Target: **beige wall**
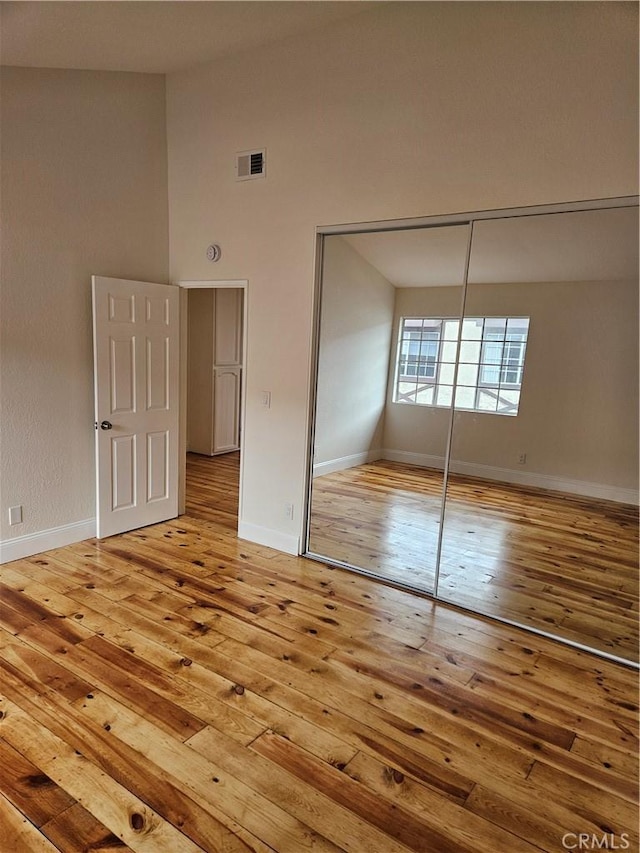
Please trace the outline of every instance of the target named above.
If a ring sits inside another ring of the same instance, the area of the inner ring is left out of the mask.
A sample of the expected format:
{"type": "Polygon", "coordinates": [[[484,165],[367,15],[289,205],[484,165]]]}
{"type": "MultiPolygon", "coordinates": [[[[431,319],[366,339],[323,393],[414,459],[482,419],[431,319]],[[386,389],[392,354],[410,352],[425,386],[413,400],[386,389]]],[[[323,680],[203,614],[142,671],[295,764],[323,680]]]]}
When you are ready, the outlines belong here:
{"type": "Polygon", "coordinates": [[[326,237],[323,254],[322,307],[318,375],[314,466],[344,459],[344,468],[349,466],[349,457],[381,451],[394,309],[395,289],[377,270],[368,263],[340,236],[326,237]]]}
{"type": "Polygon", "coordinates": [[[243,503],[243,532],[293,548],[301,531],[300,507],[304,494],[314,259],[314,228],[319,224],[361,221],[631,194],[637,192],[637,8],[631,3],[385,3],[338,26],[167,77],[171,270],[173,279],[212,277],[204,251],[213,238],[222,245],[222,259],[215,267],[216,277],[249,280],[249,323],[243,503]],[[234,152],[265,146],[268,176],[263,180],[235,182],[234,152]],[[271,410],[260,407],[260,390],[272,390],[271,410]],[[284,502],[294,503],[294,519],[286,519],[284,502]]]}
{"type": "Polygon", "coordinates": [[[163,76],[13,68],[2,68],[2,139],[1,350],[0,539],[8,539],[94,518],[94,427],[90,275],[168,281],[168,233],[164,80],[163,76]],[[8,527],[8,506],[24,505],[24,523],[8,527]]]}
{"type": "MultiPolygon", "coordinates": [[[[530,316],[530,324],[520,407],[517,417],[465,412],[456,413],[452,447],[452,461],[481,465],[502,471],[538,475],[623,490],[638,490],[638,281],[469,285],[466,300],[465,316],[530,316]],[[526,453],[526,465],[518,464],[519,453],[526,453]]],[[[390,403],[386,419],[385,449],[439,456],[441,441],[434,441],[434,418],[448,421],[449,411],[390,403]]],[[[395,314],[437,314],[446,288],[399,289],[395,314]]]]}

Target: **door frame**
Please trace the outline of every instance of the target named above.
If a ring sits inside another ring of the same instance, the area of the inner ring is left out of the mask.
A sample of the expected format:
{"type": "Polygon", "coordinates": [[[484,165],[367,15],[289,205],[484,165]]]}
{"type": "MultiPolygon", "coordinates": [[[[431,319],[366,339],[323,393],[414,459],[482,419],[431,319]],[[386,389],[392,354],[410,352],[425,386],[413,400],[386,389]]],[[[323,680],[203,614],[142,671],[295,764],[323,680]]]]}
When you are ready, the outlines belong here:
{"type": "Polygon", "coordinates": [[[179,457],[178,486],[178,515],[184,514],[186,509],[186,465],[187,443],[187,375],[188,362],[187,358],[188,332],[188,289],[243,289],[242,326],[242,369],[240,427],[240,467],[238,525],[242,517],[243,499],[243,476],[245,455],[244,450],[246,407],[246,384],[248,328],[248,279],[236,280],[180,280],[176,283],[180,289],[180,381],[178,448],[179,457]]]}

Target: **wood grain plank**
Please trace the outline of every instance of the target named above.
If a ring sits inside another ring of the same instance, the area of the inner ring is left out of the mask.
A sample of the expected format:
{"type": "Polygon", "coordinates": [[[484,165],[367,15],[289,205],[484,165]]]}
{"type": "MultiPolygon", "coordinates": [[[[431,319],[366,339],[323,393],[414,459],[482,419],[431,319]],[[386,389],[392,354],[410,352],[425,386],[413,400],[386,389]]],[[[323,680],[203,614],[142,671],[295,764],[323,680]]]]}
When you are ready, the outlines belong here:
{"type": "Polygon", "coordinates": [[[0,793],[33,824],[39,827],[73,805],[75,801],[46,775],[38,766],[27,759],[5,742],[0,739],[0,793]]]}
{"type": "Polygon", "coordinates": [[[58,816],[52,819],[41,828],[43,834],[63,853],[75,851],[89,851],[97,853],[124,853],[132,849],[124,841],[109,830],[81,805],[76,803],[58,816]]]}
{"type": "Polygon", "coordinates": [[[242,824],[268,845],[293,850],[335,851],[339,849],[328,840],[240,779],[184,744],[180,743],[104,695],[96,696],[97,701],[82,703],[79,709],[101,725],[108,725],[111,736],[118,738],[134,748],[144,739],[146,754],[153,762],[168,772],[188,789],[198,803],[217,797],[217,790],[224,791],[224,807],[228,815],[242,824]]]}
{"type": "Polygon", "coordinates": [[[463,806],[438,796],[435,792],[417,782],[397,767],[380,761],[360,751],[345,768],[344,772],[386,800],[431,821],[437,816],[437,824],[446,827],[447,835],[463,849],[467,848],[480,853],[490,853],[507,850],[511,853],[532,853],[539,848],[540,832],[526,831],[516,825],[508,829],[502,827],[496,822],[475,816],[469,809],[468,804],[475,797],[476,785],[463,806]]]}
{"type": "Polygon", "coordinates": [[[48,839],[42,835],[32,823],[0,793],[0,849],[12,853],[59,853],[58,849],[48,839]]]}
{"type": "Polygon", "coordinates": [[[452,716],[442,714],[428,705],[422,705],[407,696],[350,672],[341,672],[329,661],[324,661],[321,666],[297,667],[298,659],[294,656],[287,662],[277,660],[229,640],[216,647],[216,652],[241,659],[276,679],[295,688],[298,692],[312,696],[326,705],[368,725],[373,729],[403,743],[437,763],[446,762],[450,768],[468,779],[474,779],[480,768],[495,768],[498,762],[503,774],[517,779],[524,778],[530,769],[533,758],[499,738],[493,738],[489,733],[469,728],[452,716]]]}
{"type": "MultiPolygon", "coordinates": [[[[210,848],[228,853],[265,853],[267,848],[239,824],[228,817],[212,802],[197,803],[179,786],[170,774],[165,773],[148,759],[144,748],[140,751],[109,736],[109,726],[95,724],[51,690],[38,693],[20,680],[19,673],[5,673],[3,675],[3,689],[7,695],[0,698],[0,715],[4,716],[12,706],[7,701],[7,696],[35,722],[72,747],[75,754],[83,756],[107,774],[118,784],[152,807],[168,821],[205,850],[210,848]]],[[[85,800],[83,805],[96,816],[90,803],[85,800]]],[[[26,744],[37,749],[37,744],[26,744]]],[[[96,699],[100,694],[91,694],[96,699]]]]}
{"type": "Polygon", "coordinates": [[[287,770],[299,779],[308,781],[336,802],[346,807],[372,825],[384,830],[387,835],[414,851],[430,851],[437,850],[441,853],[472,853],[476,848],[472,846],[462,846],[443,832],[418,818],[408,810],[390,803],[379,797],[363,785],[337,769],[329,767],[315,760],[304,751],[272,733],[265,733],[252,744],[252,749],[287,770]]]}
{"type": "Polygon", "coordinates": [[[196,853],[201,849],[161,817],[156,812],[59,738],[37,723],[16,705],[5,700],[3,704],[4,711],[0,726],[1,735],[15,748],[31,760],[35,759],[50,777],[80,803],[87,806],[93,815],[134,850],[143,853],[196,853]]]}
{"type": "MultiPolygon", "coordinates": [[[[345,850],[355,851],[383,849],[389,853],[406,849],[403,844],[412,850],[417,848],[410,846],[408,832],[403,839],[386,828],[383,835],[375,828],[381,824],[370,820],[350,804],[347,808],[343,808],[349,797],[349,790],[338,796],[335,789],[345,785],[345,777],[330,764],[310,758],[315,768],[326,768],[332,779],[332,785],[322,785],[318,777],[292,772],[290,768],[262,757],[261,740],[276,737],[281,743],[292,744],[288,739],[270,732],[263,734],[252,743],[250,750],[239,750],[235,745],[222,743],[212,729],[205,729],[190,740],[189,745],[228,772],[241,772],[243,780],[264,791],[269,798],[285,804],[285,809],[345,850]],[[395,844],[393,838],[401,843],[395,844]]],[[[307,751],[291,745],[296,754],[309,755],[307,751]]]]}

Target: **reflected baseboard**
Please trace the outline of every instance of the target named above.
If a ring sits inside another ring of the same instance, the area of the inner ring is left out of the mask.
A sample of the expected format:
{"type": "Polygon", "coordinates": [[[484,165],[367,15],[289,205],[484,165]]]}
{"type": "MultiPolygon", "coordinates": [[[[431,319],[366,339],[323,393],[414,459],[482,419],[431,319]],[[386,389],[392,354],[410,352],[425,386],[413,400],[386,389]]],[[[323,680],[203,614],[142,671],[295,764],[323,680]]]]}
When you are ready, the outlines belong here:
{"type": "Polygon", "coordinates": [[[370,450],[314,464],[313,469],[313,475],[314,477],[337,472],[368,463],[378,461],[386,457],[383,456],[384,452],[381,448],[377,450],[370,450]]]}
{"type": "MultiPolygon", "coordinates": [[[[603,484],[567,479],[549,475],[452,460],[449,468],[451,472],[479,478],[538,488],[633,505],[638,505],[639,501],[638,491],[603,484]]],[[[444,469],[444,457],[399,450],[383,449],[380,459],[415,465],[421,467],[444,469]]]]}

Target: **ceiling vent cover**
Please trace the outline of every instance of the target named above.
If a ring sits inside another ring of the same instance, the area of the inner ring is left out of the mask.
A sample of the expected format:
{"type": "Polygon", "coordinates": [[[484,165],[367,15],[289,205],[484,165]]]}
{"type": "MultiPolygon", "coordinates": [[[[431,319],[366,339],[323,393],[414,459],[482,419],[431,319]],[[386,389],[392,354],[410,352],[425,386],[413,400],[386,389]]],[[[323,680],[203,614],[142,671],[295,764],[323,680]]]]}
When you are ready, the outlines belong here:
{"type": "Polygon", "coordinates": [[[236,156],[236,180],[247,180],[264,177],[266,173],[266,168],[265,149],[258,149],[254,150],[239,152],[236,156]]]}

